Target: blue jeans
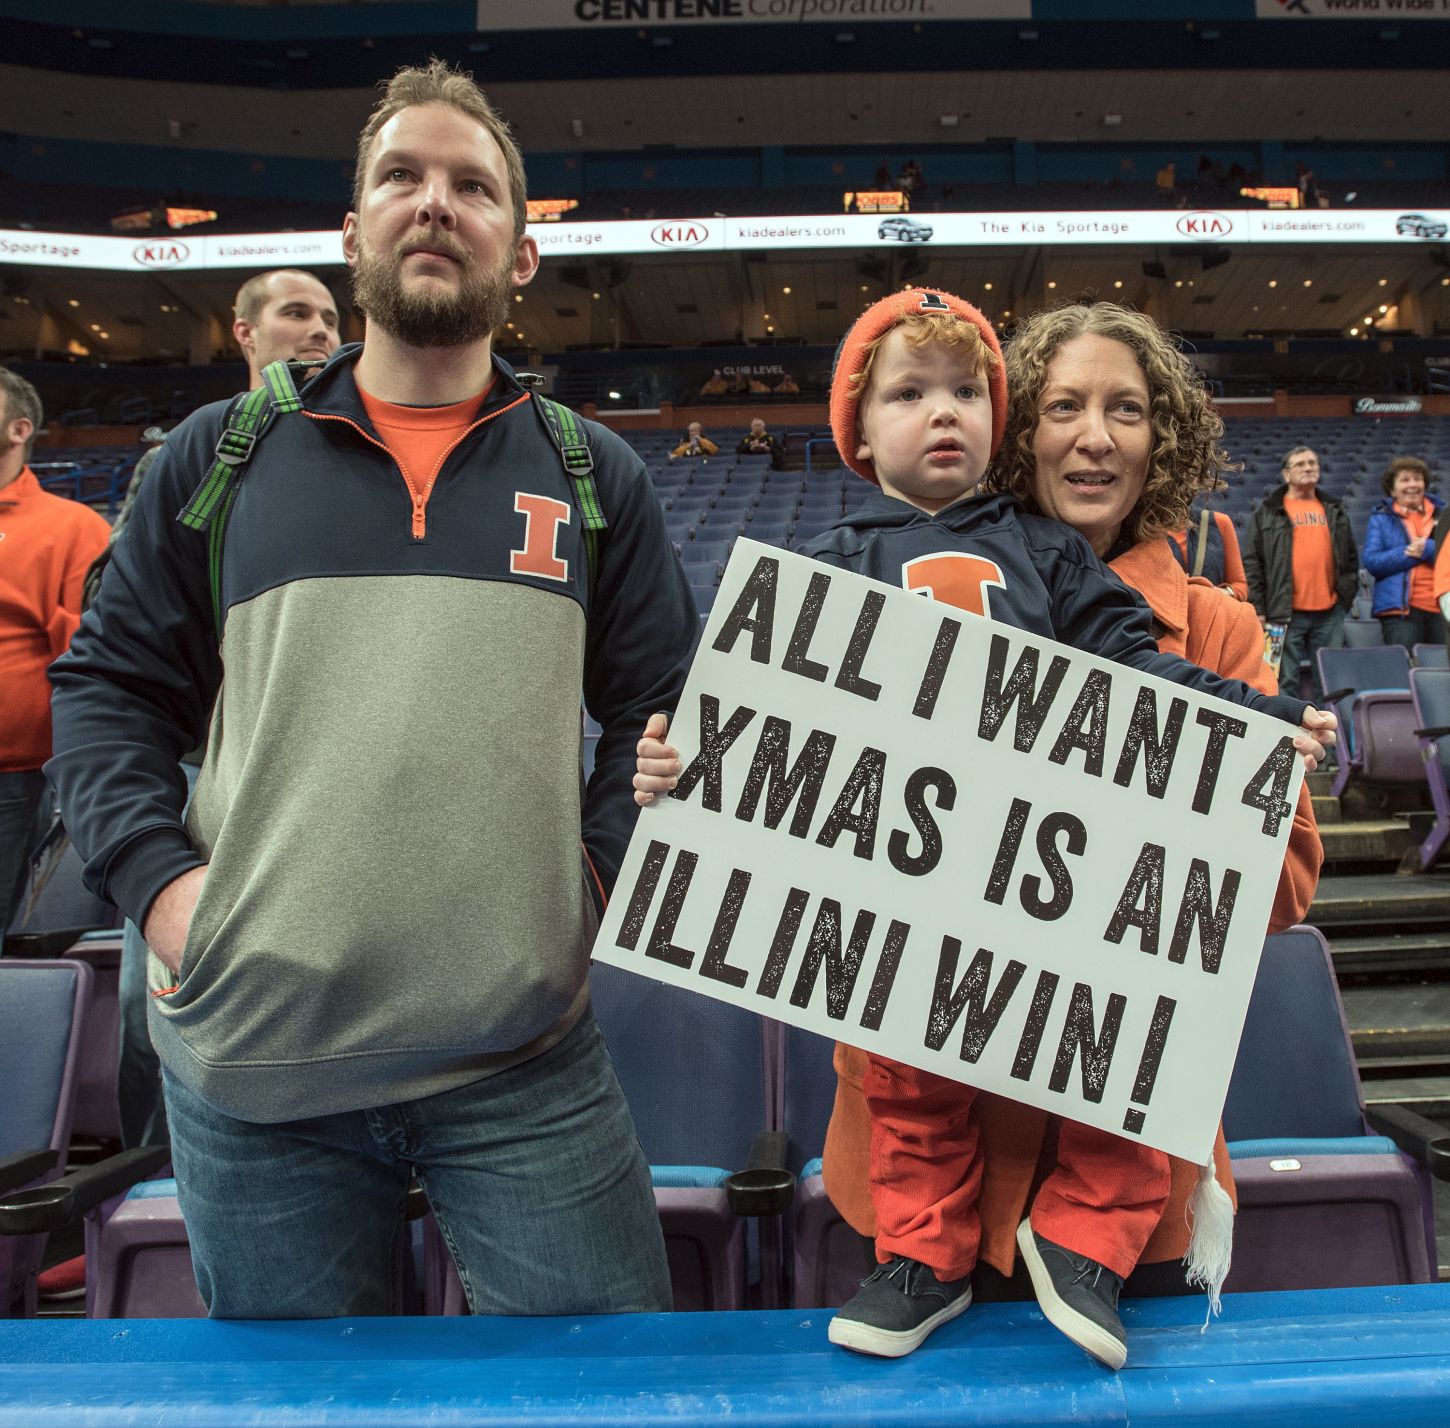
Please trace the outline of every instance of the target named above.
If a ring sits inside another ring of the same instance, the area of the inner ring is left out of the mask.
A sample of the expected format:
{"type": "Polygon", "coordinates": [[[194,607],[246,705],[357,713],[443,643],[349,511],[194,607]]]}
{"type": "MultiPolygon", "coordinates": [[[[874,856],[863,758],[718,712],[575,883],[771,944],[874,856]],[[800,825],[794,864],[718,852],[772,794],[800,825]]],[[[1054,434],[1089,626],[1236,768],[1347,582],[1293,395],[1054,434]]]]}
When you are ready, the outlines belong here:
{"type": "Polygon", "coordinates": [[[0,771],[0,939],[8,931],[23,903],[31,851],[43,835],[50,818],[51,795],[41,770],[0,771]]]}
{"type": "Polygon", "coordinates": [[[1382,623],[1385,645],[1397,644],[1412,652],[1414,644],[1421,643],[1443,645],[1446,639],[1446,624],[1440,612],[1412,609],[1407,614],[1390,616],[1384,615],[1379,617],[1382,623]]]}
{"type": "Polygon", "coordinates": [[[196,1282],[213,1318],[309,1318],[398,1312],[392,1266],[404,1225],[404,1197],[413,1171],[422,1183],[474,1312],[522,1315],[670,1310],[671,1288],[648,1168],[596,1022],[588,1012],[557,1046],[515,1067],[434,1097],[308,1120],[266,1125],[238,1121],[207,1106],[167,1069],[164,1078],[180,1206],[188,1228],[196,1282]]]}
{"type": "Polygon", "coordinates": [[[1319,676],[1316,654],[1320,648],[1336,648],[1344,643],[1345,608],[1340,604],[1328,610],[1312,612],[1294,611],[1287,628],[1280,669],[1279,685],[1281,693],[1299,698],[1300,672],[1302,665],[1309,665],[1313,692],[1312,697],[1317,705],[1322,705],[1324,692],[1319,676]]]}
{"type": "MultiPolygon", "coordinates": [[[[140,929],[128,919],[124,922],[118,989],[118,1100],[122,1146],[126,1149],[167,1143],[168,1133],[159,1061],[152,1044],[148,1025],[147,948],[140,929]]],[[[181,766],[190,790],[194,790],[199,771],[197,764],[184,761],[181,766]]]]}

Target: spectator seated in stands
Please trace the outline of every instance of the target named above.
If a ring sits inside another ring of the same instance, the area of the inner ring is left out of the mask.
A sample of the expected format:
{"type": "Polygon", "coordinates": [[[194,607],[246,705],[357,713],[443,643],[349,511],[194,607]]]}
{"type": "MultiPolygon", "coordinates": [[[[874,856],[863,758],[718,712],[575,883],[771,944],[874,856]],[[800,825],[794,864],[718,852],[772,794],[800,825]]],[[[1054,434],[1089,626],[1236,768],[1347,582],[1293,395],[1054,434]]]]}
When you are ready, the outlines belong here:
{"type": "Polygon", "coordinates": [[[756,375],[752,374],[748,377],[747,390],[750,395],[767,395],[772,389],[756,375]]]}
{"type": "Polygon", "coordinates": [[[742,455],[769,454],[773,468],[779,469],[782,451],[781,444],[778,438],[768,432],[764,420],[757,417],[752,420],[749,430],[743,436],[737,446],[737,454],[742,455]]]}
{"type": "Polygon", "coordinates": [[[710,378],[699,388],[699,395],[703,397],[713,397],[726,395],[730,391],[729,384],[719,369],[715,369],[710,378]]]}
{"type": "Polygon", "coordinates": [[[700,422],[690,422],[685,437],[669,454],[670,461],[682,457],[709,457],[718,453],[718,445],[704,436],[700,422]]]}
{"type": "Polygon", "coordinates": [[[801,390],[798,384],[790,373],[786,371],[774,389],[776,395],[781,396],[798,395],[801,390]]]}

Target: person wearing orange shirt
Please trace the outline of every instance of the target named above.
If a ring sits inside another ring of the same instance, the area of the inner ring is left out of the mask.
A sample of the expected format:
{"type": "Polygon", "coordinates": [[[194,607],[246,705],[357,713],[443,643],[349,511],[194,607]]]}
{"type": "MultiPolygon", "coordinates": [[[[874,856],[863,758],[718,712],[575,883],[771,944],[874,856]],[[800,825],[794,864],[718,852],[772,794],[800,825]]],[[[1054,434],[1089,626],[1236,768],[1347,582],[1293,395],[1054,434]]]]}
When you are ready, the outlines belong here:
{"type": "Polygon", "coordinates": [[[82,585],[87,568],[108,542],[109,524],[86,505],[44,491],[27,463],[43,416],[35,387],[8,369],[0,368],[0,701],[5,711],[0,723],[0,935],[10,926],[21,900],[29,853],[50,815],[50,798],[40,768],[51,755],[50,690],[46,673],[49,664],[66,649],[80,619],[82,585]]]}
{"type": "Polygon", "coordinates": [[[1443,643],[1447,627],[1435,597],[1436,538],[1434,534],[1441,506],[1426,493],[1430,472],[1427,463],[1419,457],[1404,456],[1393,459],[1381,480],[1386,499],[1376,504],[1370,516],[1363,553],[1363,564],[1375,579],[1372,613],[1382,621],[1385,644],[1398,644],[1409,650],[1417,643],[1443,643]]]}
{"type": "Polygon", "coordinates": [[[1358,586],[1359,555],[1343,503],[1319,490],[1320,464],[1316,452],[1304,445],[1286,452],[1281,467],[1285,486],[1267,496],[1253,512],[1243,555],[1250,600],[1263,624],[1283,624],[1286,630],[1279,676],[1280,689],[1291,695],[1297,693],[1302,665],[1309,664],[1317,698],[1323,700],[1314,656],[1319,649],[1343,644],[1344,622],[1358,586]]]}
{"type": "Polygon", "coordinates": [[[1240,601],[1247,600],[1247,583],[1239,541],[1232,520],[1225,512],[1201,510],[1188,527],[1169,536],[1176,550],[1179,564],[1192,577],[1201,577],[1232,594],[1240,601]]]}

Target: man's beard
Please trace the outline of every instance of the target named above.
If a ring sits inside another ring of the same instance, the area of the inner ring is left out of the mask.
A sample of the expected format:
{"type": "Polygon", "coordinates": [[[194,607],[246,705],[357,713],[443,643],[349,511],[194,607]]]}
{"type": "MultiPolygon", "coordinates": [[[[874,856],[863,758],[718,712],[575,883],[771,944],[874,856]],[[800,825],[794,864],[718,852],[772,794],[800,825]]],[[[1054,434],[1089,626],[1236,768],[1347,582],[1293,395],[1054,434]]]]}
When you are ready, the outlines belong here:
{"type": "Polygon", "coordinates": [[[416,238],[402,240],[387,256],[377,257],[359,237],[357,264],[352,275],[354,303],[369,321],[407,345],[422,348],[466,346],[481,341],[504,324],[508,314],[513,260],[511,253],[492,271],[481,269],[456,243],[442,236],[422,245],[416,238]],[[463,281],[457,292],[450,293],[430,287],[422,291],[405,289],[400,272],[406,255],[420,246],[453,254],[462,265],[463,281]]]}

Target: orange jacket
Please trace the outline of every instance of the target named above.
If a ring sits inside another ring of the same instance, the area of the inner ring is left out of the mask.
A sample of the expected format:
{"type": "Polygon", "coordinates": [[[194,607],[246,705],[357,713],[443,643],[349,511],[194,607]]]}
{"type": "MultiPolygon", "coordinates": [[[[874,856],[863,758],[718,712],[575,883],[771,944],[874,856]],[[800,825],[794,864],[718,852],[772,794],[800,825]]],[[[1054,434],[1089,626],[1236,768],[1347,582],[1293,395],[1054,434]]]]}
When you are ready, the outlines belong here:
{"type": "MultiPolygon", "coordinates": [[[[1142,594],[1154,613],[1160,648],[1225,676],[1240,679],[1267,694],[1278,693],[1275,676],[1263,659],[1264,637],[1253,608],[1201,579],[1190,579],[1161,539],[1141,543],[1110,564],[1122,580],[1142,594]]],[[[1015,1233],[1037,1184],[1049,1169],[1056,1142],[1049,1113],[988,1092],[977,1096],[973,1112],[980,1126],[984,1175],[978,1206],[982,1231],[980,1258],[1006,1276],[1012,1274],[1016,1252],[1015,1233]]],[[[875,1229],[868,1179],[870,1120],[860,1086],[867,1059],[862,1051],[839,1043],[833,1059],[839,1080],[824,1152],[825,1187],[840,1214],[860,1233],[871,1237],[875,1229]]],[[[1277,932],[1302,920],[1312,902],[1323,854],[1306,783],[1301,790],[1268,929],[1277,932]]],[[[1198,1176],[1198,1167],[1173,1158],[1170,1194],[1161,1219],[1139,1262],[1154,1263],[1183,1257],[1191,1234],[1185,1208],[1198,1176]]],[[[1214,1148],[1218,1180],[1232,1196],[1234,1186],[1221,1130],[1214,1148]]]]}
{"type": "Polygon", "coordinates": [[[82,583],[89,564],[107,547],[111,527],[86,505],[45,492],[28,466],[20,476],[0,490],[0,708],[0,772],[38,769],[51,755],[50,690],[46,672],[51,662],[65,651],[80,620],[82,583]]]}

